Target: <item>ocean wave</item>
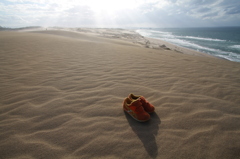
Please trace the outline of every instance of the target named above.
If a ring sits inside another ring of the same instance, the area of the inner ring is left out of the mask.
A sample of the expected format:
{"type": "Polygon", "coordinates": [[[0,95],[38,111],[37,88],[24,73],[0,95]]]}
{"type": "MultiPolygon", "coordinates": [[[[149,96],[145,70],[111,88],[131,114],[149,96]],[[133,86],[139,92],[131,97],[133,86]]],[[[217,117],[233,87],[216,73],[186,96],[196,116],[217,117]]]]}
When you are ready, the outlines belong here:
{"type": "Polygon", "coordinates": [[[213,54],[216,56],[226,59],[231,61],[240,62],[240,55],[232,52],[225,52],[225,54],[213,54]]]}
{"type": "Polygon", "coordinates": [[[240,54],[238,53],[240,49],[240,45],[235,45],[234,46],[232,42],[232,46],[228,40],[225,40],[216,38],[212,38],[197,36],[199,37],[193,36],[186,36],[174,35],[174,33],[165,31],[152,30],[144,29],[140,29],[136,31],[142,35],[148,37],[154,38],[166,41],[176,45],[192,49],[198,51],[206,53],[211,55],[220,57],[232,61],[240,62],[240,54]],[[215,47],[219,46],[218,48],[215,47]],[[220,46],[222,46],[224,47],[220,47],[220,46]],[[226,42],[224,43],[221,42],[226,42]]]}
{"type": "MultiPolygon", "coordinates": [[[[228,60],[233,61],[240,62],[240,54],[232,52],[229,52],[217,49],[207,47],[203,46],[193,43],[191,43],[191,42],[179,39],[162,39],[164,40],[174,44],[188,48],[202,52],[209,54],[213,56],[217,56],[228,60]]],[[[240,45],[234,45],[235,48],[240,49],[240,45]]]]}
{"type": "Polygon", "coordinates": [[[236,49],[240,50],[240,45],[233,45],[228,47],[236,49]]]}
{"type": "Polygon", "coordinates": [[[136,30],[136,32],[143,36],[150,37],[151,37],[152,33],[151,35],[151,32],[143,30],[136,30]]]}
{"type": "Polygon", "coordinates": [[[161,39],[163,40],[177,45],[189,48],[196,50],[199,50],[209,52],[209,51],[214,52],[218,51],[218,50],[211,48],[206,47],[193,43],[190,42],[185,40],[177,39],[170,39],[164,38],[166,39],[161,39]]]}
{"type": "Polygon", "coordinates": [[[161,35],[159,36],[170,36],[173,34],[171,32],[167,32],[152,30],[144,30],[140,29],[142,30],[136,30],[136,32],[144,36],[151,37],[153,37],[157,35],[157,36],[161,35]]]}
{"type": "Polygon", "coordinates": [[[216,39],[209,38],[199,37],[190,36],[186,36],[183,38],[192,39],[201,40],[210,41],[223,42],[227,41],[226,40],[216,39]]]}
{"type": "MultiPolygon", "coordinates": [[[[174,44],[188,48],[202,52],[209,54],[213,56],[217,56],[228,60],[233,61],[240,62],[240,54],[235,53],[233,52],[229,52],[217,49],[206,47],[193,43],[191,43],[191,42],[179,39],[162,39],[164,40],[174,44]]],[[[235,48],[236,46],[239,50],[240,49],[240,45],[236,45],[235,48]]]]}
{"type": "Polygon", "coordinates": [[[150,36],[159,36],[159,35],[163,37],[173,38],[188,39],[202,40],[207,41],[225,42],[227,41],[225,40],[219,39],[215,39],[206,37],[202,37],[188,36],[176,36],[174,35],[170,32],[163,31],[151,30],[137,30],[137,32],[143,35],[150,36]]]}
{"type": "Polygon", "coordinates": [[[160,34],[173,34],[171,32],[159,31],[154,30],[150,30],[150,32],[160,34]]]}
{"type": "MultiPolygon", "coordinates": [[[[198,50],[209,52],[209,51],[214,52],[218,51],[218,50],[202,46],[199,45],[188,41],[187,40],[183,40],[183,36],[176,36],[169,32],[165,32],[152,30],[139,30],[135,31],[142,35],[147,37],[151,37],[162,40],[175,44],[181,46],[193,49],[200,51],[198,50]],[[157,33],[158,35],[156,36],[153,35],[157,35],[153,33],[157,33]],[[159,34],[160,34],[162,35],[159,36],[159,34]]],[[[191,38],[190,35],[189,38],[191,38]]]]}

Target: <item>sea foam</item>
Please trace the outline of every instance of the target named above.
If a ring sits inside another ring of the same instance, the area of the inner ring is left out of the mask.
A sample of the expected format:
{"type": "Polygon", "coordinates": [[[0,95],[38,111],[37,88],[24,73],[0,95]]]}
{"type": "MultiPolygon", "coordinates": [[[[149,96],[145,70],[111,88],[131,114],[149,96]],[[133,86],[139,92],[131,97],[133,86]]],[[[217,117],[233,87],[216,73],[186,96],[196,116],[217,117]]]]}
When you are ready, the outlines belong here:
{"type": "Polygon", "coordinates": [[[232,61],[240,62],[240,44],[239,46],[240,40],[239,42],[240,36],[240,27],[239,30],[239,35],[236,31],[234,38],[232,35],[231,28],[227,29],[228,28],[223,28],[217,29],[209,28],[192,28],[188,29],[184,28],[169,28],[161,29],[157,28],[159,29],[139,29],[135,31],[142,35],[147,37],[154,38],[166,41],[176,45],[188,48],[215,56],[221,57],[232,61]]]}

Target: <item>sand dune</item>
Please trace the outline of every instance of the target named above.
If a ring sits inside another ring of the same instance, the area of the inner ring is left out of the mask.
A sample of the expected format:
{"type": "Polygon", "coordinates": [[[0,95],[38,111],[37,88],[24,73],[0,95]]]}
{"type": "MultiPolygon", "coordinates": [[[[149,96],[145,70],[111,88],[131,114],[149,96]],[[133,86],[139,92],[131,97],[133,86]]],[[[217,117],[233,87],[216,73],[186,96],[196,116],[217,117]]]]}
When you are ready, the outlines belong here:
{"type": "Polygon", "coordinates": [[[114,37],[103,37],[98,35],[80,32],[79,33],[55,30],[26,32],[0,32],[0,90],[0,158],[94,158],[190,158],[219,158],[232,159],[240,157],[240,63],[204,56],[196,56],[185,54],[181,54],[172,50],[144,48],[139,43],[114,37]],[[144,123],[139,123],[123,112],[122,107],[122,102],[129,93],[145,96],[156,108],[156,112],[151,115],[151,121],[144,123]]]}

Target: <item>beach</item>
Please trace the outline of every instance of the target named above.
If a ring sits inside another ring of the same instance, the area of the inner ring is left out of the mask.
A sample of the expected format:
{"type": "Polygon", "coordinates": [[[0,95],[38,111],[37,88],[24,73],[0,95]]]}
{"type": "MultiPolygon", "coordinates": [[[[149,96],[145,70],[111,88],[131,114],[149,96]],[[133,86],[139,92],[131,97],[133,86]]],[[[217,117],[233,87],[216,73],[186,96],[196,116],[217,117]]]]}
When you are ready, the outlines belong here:
{"type": "Polygon", "coordinates": [[[177,159],[209,158],[234,159],[240,158],[240,63],[217,58],[212,56],[176,46],[166,42],[149,38],[145,38],[131,30],[117,29],[93,29],[83,28],[75,29],[53,28],[34,29],[14,31],[0,31],[0,38],[0,90],[0,159],[16,158],[43,159],[59,158],[63,159],[112,158],[146,159],[150,158],[177,159]],[[122,101],[131,93],[143,96],[155,106],[155,113],[151,113],[151,118],[148,122],[140,123],[124,112],[122,106],[122,101]]]}
{"type": "Polygon", "coordinates": [[[148,28],[136,29],[136,32],[145,37],[153,38],[158,40],[159,39],[163,40],[164,42],[168,42],[172,44],[193,50],[207,54],[213,56],[225,59],[236,62],[240,62],[240,27],[201,27],[199,28],[148,28]]]}

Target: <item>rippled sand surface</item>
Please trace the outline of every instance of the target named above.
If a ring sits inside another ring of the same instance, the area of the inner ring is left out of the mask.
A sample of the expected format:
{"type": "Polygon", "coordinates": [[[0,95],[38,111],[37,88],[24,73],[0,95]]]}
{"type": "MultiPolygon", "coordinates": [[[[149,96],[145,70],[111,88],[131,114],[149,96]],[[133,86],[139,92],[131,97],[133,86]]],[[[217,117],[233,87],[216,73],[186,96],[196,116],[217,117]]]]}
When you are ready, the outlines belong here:
{"type": "Polygon", "coordinates": [[[233,62],[209,57],[181,54],[172,50],[144,48],[134,43],[120,39],[102,37],[87,33],[77,33],[66,31],[51,30],[53,31],[23,32],[0,32],[0,146],[0,158],[64,158],[162,158],[223,158],[230,159],[239,158],[240,154],[240,64],[233,62]],[[129,93],[142,95],[156,107],[156,112],[151,115],[151,120],[144,123],[137,122],[122,110],[122,102],[129,93]]]}

